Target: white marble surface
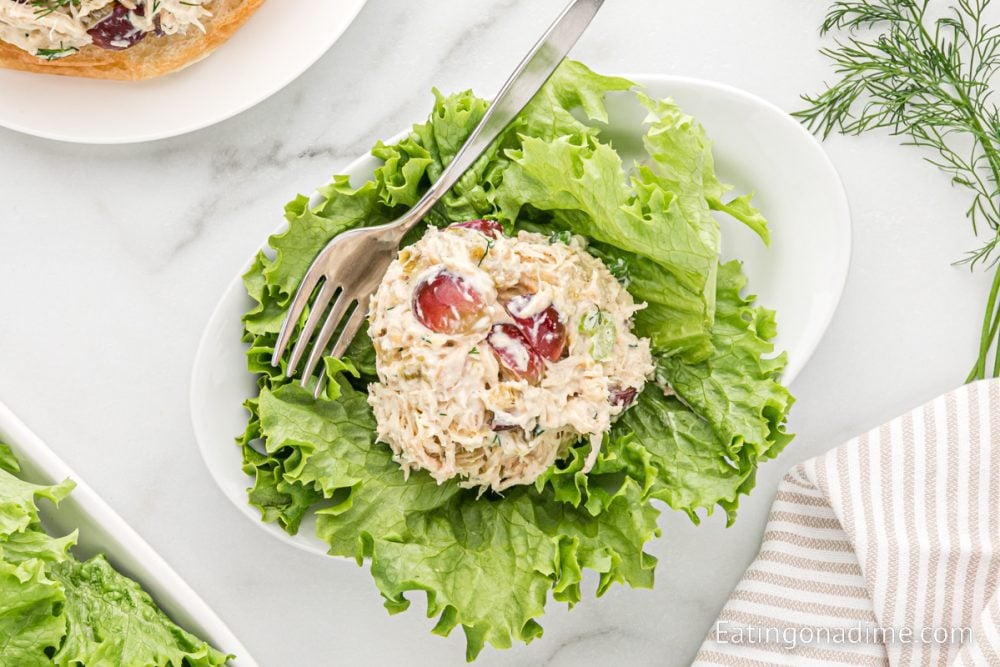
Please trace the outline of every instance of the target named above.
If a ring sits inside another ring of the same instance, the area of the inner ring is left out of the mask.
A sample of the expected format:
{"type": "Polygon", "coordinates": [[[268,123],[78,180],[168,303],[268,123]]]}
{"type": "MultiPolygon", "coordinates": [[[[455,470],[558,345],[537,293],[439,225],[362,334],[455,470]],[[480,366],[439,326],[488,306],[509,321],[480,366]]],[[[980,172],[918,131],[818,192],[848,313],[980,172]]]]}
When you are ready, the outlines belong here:
{"type": "MultiPolygon", "coordinates": [[[[447,640],[431,636],[419,599],[408,614],[388,618],[367,573],[348,563],[315,557],[278,542],[244,519],[215,488],[198,455],[188,417],[188,378],[200,331],[227,282],[279,221],[283,203],[298,191],[308,191],[372,144],[426,115],[433,84],[446,91],[469,87],[490,95],[564,1],[560,0],[485,0],[478,2],[371,0],[355,24],[316,67],[271,100],[220,126],[172,140],[120,148],[61,145],[0,130],[0,351],[0,396],[166,557],[238,633],[263,666],[365,664],[393,659],[410,664],[460,664],[464,654],[460,631],[447,640]]],[[[660,560],[655,591],[613,590],[601,600],[585,599],[572,613],[553,605],[543,621],[546,636],[529,647],[484,652],[480,664],[604,664],[627,656],[636,665],[687,665],[741,572],[754,555],[777,481],[787,468],[960,383],[972,360],[988,279],[949,265],[975,243],[964,217],[965,195],[889,136],[830,140],[826,146],[845,180],[854,215],[853,263],[842,305],[814,358],[792,388],[799,398],[791,421],[798,438],[779,460],[766,465],[734,528],[725,529],[720,515],[695,528],[682,515],[663,515],[663,537],[650,548],[660,560]]],[[[816,51],[823,3],[784,0],[671,2],[660,0],[610,0],[574,54],[602,72],[675,72],[739,85],[791,111],[800,92],[813,91],[831,74],[816,51]]]]}

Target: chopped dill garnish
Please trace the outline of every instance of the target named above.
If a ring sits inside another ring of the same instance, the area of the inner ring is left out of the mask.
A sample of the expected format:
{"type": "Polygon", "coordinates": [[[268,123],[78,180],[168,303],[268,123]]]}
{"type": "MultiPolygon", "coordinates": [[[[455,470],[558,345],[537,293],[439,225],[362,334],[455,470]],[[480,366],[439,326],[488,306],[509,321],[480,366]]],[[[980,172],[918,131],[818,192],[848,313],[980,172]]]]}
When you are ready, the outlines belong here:
{"type": "MultiPolygon", "coordinates": [[[[36,17],[42,17],[47,16],[62,8],[73,6],[80,6],[80,0],[31,0],[31,4],[35,9],[36,17]]],[[[41,52],[43,49],[39,49],[41,52]]]]}
{"type": "Polygon", "coordinates": [[[61,43],[59,48],[38,48],[35,55],[50,61],[56,60],[73,54],[79,51],[79,49],[75,47],[63,47],[61,43]]]}

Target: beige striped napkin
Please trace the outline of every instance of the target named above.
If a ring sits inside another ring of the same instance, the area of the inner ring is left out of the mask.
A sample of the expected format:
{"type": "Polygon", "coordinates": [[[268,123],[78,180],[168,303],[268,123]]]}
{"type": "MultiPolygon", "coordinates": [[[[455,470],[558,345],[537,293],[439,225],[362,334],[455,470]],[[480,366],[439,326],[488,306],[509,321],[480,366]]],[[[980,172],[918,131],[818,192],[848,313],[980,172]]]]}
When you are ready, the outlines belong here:
{"type": "Polygon", "coordinates": [[[984,665],[1000,667],[1000,602],[997,584],[1000,571],[1000,381],[986,381],[961,388],[791,470],[780,484],[758,557],[747,570],[701,648],[694,664],[742,666],[858,664],[863,665],[984,665]]]}

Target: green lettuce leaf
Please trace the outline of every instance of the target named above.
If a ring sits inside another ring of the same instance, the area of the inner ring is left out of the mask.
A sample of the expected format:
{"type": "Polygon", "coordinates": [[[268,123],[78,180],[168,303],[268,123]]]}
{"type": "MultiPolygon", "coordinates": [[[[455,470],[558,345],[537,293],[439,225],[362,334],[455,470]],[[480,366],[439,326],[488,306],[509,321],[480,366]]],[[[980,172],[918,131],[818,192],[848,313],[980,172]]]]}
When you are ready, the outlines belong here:
{"type": "Polygon", "coordinates": [[[407,591],[426,591],[429,615],[439,616],[435,632],[445,634],[460,624],[467,635],[469,659],[478,654],[486,641],[498,647],[510,646],[512,638],[528,641],[542,633],[535,619],[541,615],[550,589],[556,599],[572,604],[580,599],[579,583],[584,567],[599,572],[598,595],[616,581],[649,588],[655,561],[641,549],[656,533],[656,509],[642,502],[642,491],[631,479],[623,483],[596,520],[585,510],[556,501],[549,490],[540,495],[527,488],[511,490],[503,498],[477,499],[474,491],[463,491],[454,483],[439,485],[428,475],[416,472],[407,480],[385,445],[375,445],[373,435],[357,428],[365,423],[373,430],[373,418],[362,394],[346,388],[335,400],[316,399],[297,385],[290,384],[262,394],[259,406],[264,437],[276,447],[295,447],[295,443],[309,442],[299,449],[292,474],[316,485],[312,471],[323,471],[324,493],[335,498],[335,503],[318,511],[318,535],[330,544],[330,553],[371,562],[371,572],[392,613],[408,608],[407,591]]]}
{"type": "Polygon", "coordinates": [[[547,83],[517,118],[505,134],[506,146],[516,145],[518,137],[525,136],[546,139],[552,139],[563,136],[596,136],[608,120],[606,97],[612,93],[628,91],[635,87],[634,83],[625,78],[605,76],[594,72],[579,61],[566,60],[556,71],[547,83]],[[577,118],[574,109],[590,122],[585,122],[577,118]]]}
{"type": "MultiPolygon", "coordinates": [[[[571,111],[578,108],[587,119],[601,123],[608,121],[604,98],[609,92],[629,90],[634,84],[626,79],[599,75],[576,61],[566,61],[523,111],[441,200],[427,218],[428,223],[438,226],[491,214],[494,210],[492,190],[496,189],[509,162],[504,149],[518,147],[522,136],[550,139],[565,136],[597,136],[598,128],[577,118],[571,111]]],[[[408,137],[393,146],[378,142],[371,153],[385,163],[374,174],[381,201],[389,206],[412,207],[429,184],[437,180],[476,126],[488,107],[487,102],[467,90],[447,97],[434,89],[434,107],[426,123],[416,124],[408,137]]]]}
{"type": "Polygon", "coordinates": [[[30,484],[14,476],[21,469],[11,449],[4,444],[0,444],[0,546],[0,665],[51,665],[47,652],[57,648],[65,631],[65,621],[60,612],[64,597],[62,588],[48,576],[47,563],[66,559],[66,551],[75,541],[75,534],[59,539],[50,537],[41,530],[36,501],[44,497],[56,504],[65,498],[75,485],[69,481],[50,486],[30,484]]]}
{"type": "Polygon", "coordinates": [[[754,305],[755,297],[742,295],[747,281],[736,261],[720,266],[716,323],[712,333],[715,354],[697,364],[685,364],[674,358],[658,358],[658,374],[676,393],[684,403],[705,420],[731,456],[737,456],[749,449],[755,459],[765,460],[776,456],[793,437],[784,431],[785,418],[794,400],[779,380],[786,363],[786,354],[774,355],[773,339],[777,331],[774,311],[754,305]]]}
{"type": "Polygon", "coordinates": [[[37,499],[45,498],[57,504],[68,495],[75,485],[72,481],[68,480],[56,485],[37,485],[26,482],[5,470],[0,470],[0,538],[6,538],[16,533],[23,532],[38,523],[38,509],[36,503],[37,499]]]}
{"type": "Polygon", "coordinates": [[[374,441],[375,421],[368,407],[366,395],[345,385],[338,400],[314,400],[311,391],[306,391],[296,384],[286,384],[272,391],[266,389],[261,392],[259,410],[261,425],[269,454],[285,448],[293,451],[283,462],[284,480],[315,488],[329,498],[337,489],[349,487],[363,479],[364,461],[374,441]]]}
{"type": "Polygon", "coordinates": [[[652,588],[655,559],[642,551],[644,543],[658,534],[655,508],[643,502],[634,482],[628,479],[613,502],[596,518],[579,508],[555,501],[550,493],[536,494],[530,489],[520,489],[499,500],[470,500],[469,495],[455,497],[446,507],[428,512],[413,512],[406,517],[409,533],[391,540],[371,535],[371,572],[392,613],[409,607],[406,591],[427,591],[427,615],[440,615],[434,632],[445,635],[460,624],[467,637],[467,658],[472,661],[487,642],[498,648],[509,648],[512,638],[527,642],[543,634],[536,618],[542,615],[550,588],[555,599],[571,605],[580,599],[581,572],[585,568],[599,572],[598,597],[615,581],[638,587],[652,588]]]}
{"type": "Polygon", "coordinates": [[[0,469],[13,474],[16,474],[20,472],[20,466],[16,457],[10,447],[0,442],[0,469]]]}
{"type": "MultiPolygon", "coordinates": [[[[446,97],[434,89],[435,103],[428,123],[415,125],[409,137],[394,145],[386,145],[380,142],[371,150],[374,156],[384,161],[384,165],[375,171],[375,182],[383,202],[388,206],[411,207],[417,202],[431,182],[436,181],[484,114],[488,105],[469,91],[446,97]]],[[[495,146],[488,149],[435,206],[426,219],[429,224],[447,224],[447,220],[477,218],[488,208],[485,183],[497,150],[495,146]]]]}
{"type": "Polygon", "coordinates": [[[60,562],[70,557],[69,549],[77,544],[78,530],[61,537],[53,537],[38,528],[13,534],[0,541],[0,559],[8,563],[16,565],[26,561],[35,559],[47,562],[60,562]]]}
{"type": "Polygon", "coordinates": [[[58,647],[65,632],[65,619],[60,610],[65,599],[62,587],[48,576],[44,563],[40,560],[30,560],[18,566],[0,559],[0,664],[24,667],[48,666],[52,664],[47,652],[58,647]]]}
{"type": "Polygon", "coordinates": [[[171,622],[136,582],[120,574],[101,555],[84,562],[69,560],[53,567],[50,572],[53,579],[61,585],[65,593],[66,634],[59,649],[51,659],[54,664],[67,667],[78,665],[189,665],[193,667],[224,665],[228,657],[171,622]]]}
{"type": "Polygon", "coordinates": [[[670,191],[677,194],[686,213],[708,225],[709,209],[726,213],[744,223],[768,245],[770,240],[767,223],[762,214],[751,203],[752,195],[742,195],[724,203],[723,198],[733,187],[720,182],[715,172],[712,144],[701,125],[692,116],[685,114],[672,100],[655,100],[641,93],[637,97],[649,112],[645,122],[650,126],[643,142],[651,159],[650,166],[660,183],[670,191]]]}
{"type": "Polygon", "coordinates": [[[138,584],[115,571],[101,555],[81,564],[69,551],[76,543],[77,531],[61,537],[50,536],[39,521],[37,499],[46,498],[57,504],[74,488],[71,481],[49,486],[31,484],[13,475],[21,470],[10,448],[0,442],[0,527],[0,665],[55,665],[96,667],[100,665],[198,667],[226,664],[229,657],[172,623],[138,584]]]}
{"type": "Polygon", "coordinates": [[[624,170],[620,155],[610,146],[591,139],[580,145],[569,136],[548,140],[525,137],[519,150],[508,152],[513,164],[505,171],[502,185],[495,196],[505,219],[515,220],[523,205],[551,212],[555,223],[560,227],[626,252],[653,260],[669,271],[688,288],[699,292],[705,288],[718,256],[718,238],[684,218],[677,199],[652,180],[634,180],[630,183],[623,179],[624,170]],[[675,233],[668,235],[661,233],[664,228],[669,228],[675,233]]]}
{"type": "Polygon", "coordinates": [[[736,261],[720,266],[715,324],[712,332],[713,354],[698,364],[688,364],[674,357],[658,358],[657,379],[670,387],[676,396],[664,396],[658,389],[648,386],[636,403],[612,429],[612,437],[631,437],[648,451],[657,472],[651,495],[685,512],[697,523],[699,509],[711,510],[717,504],[725,510],[730,524],[735,518],[739,495],[752,490],[758,463],[776,456],[794,437],[785,432],[785,419],[794,399],[778,380],[786,362],[784,353],[774,356],[771,340],[776,333],[773,311],[754,306],[754,298],[741,295],[747,281],[736,261]]]}

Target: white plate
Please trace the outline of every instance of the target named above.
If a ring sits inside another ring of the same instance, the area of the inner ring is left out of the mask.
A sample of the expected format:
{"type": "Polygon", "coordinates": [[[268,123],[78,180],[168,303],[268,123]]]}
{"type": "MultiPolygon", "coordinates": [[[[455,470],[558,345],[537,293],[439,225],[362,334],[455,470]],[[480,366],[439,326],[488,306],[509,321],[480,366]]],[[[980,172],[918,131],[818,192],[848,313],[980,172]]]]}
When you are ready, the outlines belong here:
{"type": "Polygon", "coordinates": [[[149,141],[183,134],[223,121],[257,104],[286,86],[319,59],[348,27],[367,0],[295,0],[292,12],[288,0],[269,0],[233,36],[206,59],[178,72],[145,82],[105,81],[0,70],[0,126],[40,137],[70,142],[107,144],[149,141]]]}
{"type": "MultiPolygon", "coordinates": [[[[760,296],[760,303],[777,310],[779,330],[777,346],[789,353],[784,382],[790,383],[805,365],[826,329],[839,301],[849,267],[851,230],[847,198],[836,171],[818,142],[799,123],[770,103],[738,89],[705,81],[679,77],[636,75],[630,78],[644,85],[654,98],[672,97],[704,125],[713,142],[719,177],[737,186],[737,191],[757,190],[755,201],[771,224],[773,244],[766,249],[754,235],[737,222],[723,220],[724,257],[743,259],[750,281],[748,290],[760,296]]],[[[255,383],[246,370],[240,317],[251,305],[238,276],[223,295],[205,330],[194,363],[191,392],[192,419],[200,449],[211,474],[229,499],[256,524],[290,544],[322,555],[327,546],[314,535],[313,525],[306,521],[297,536],[289,536],[275,524],[262,524],[257,511],[247,503],[246,488],[253,482],[241,472],[241,452],[232,439],[245,428],[244,399],[254,395],[255,383]]],[[[617,148],[627,156],[640,145],[643,113],[622,96],[609,101],[611,116],[608,132],[617,148]]],[[[370,178],[378,161],[365,155],[344,170],[356,184],[370,178]]]]}
{"type": "Polygon", "coordinates": [[[73,549],[77,556],[85,559],[102,552],[118,570],[140,583],[170,617],[183,628],[194,633],[221,651],[234,654],[238,657],[230,663],[235,667],[256,667],[256,663],[247,650],[226,625],[156,552],[75,473],[4,405],[0,402],[0,440],[12,447],[22,467],[23,477],[29,481],[42,484],[54,484],[70,477],[76,484],[75,490],[56,509],[48,502],[40,503],[40,515],[46,527],[61,535],[79,529],[79,544],[73,549]]]}

